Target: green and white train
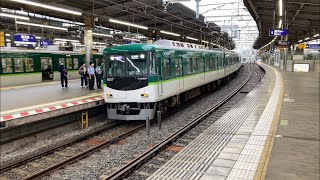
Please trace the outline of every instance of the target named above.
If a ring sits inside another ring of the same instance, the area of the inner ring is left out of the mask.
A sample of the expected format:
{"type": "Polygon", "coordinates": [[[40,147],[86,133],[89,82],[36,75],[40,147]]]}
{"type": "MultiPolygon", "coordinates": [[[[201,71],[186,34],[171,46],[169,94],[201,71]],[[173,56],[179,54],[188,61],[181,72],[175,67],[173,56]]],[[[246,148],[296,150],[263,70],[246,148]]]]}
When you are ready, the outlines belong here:
{"type": "MultiPolygon", "coordinates": [[[[68,75],[69,79],[74,79],[79,78],[78,70],[80,65],[85,61],[85,54],[79,52],[69,51],[57,51],[35,50],[27,50],[23,49],[19,50],[14,50],[0,49],[0,77],[1,87],[8,87],[13,86],[34,84],[44,82],[42,81],[58,80],[60,79],[60,75],[58,70],[58,66],[62,63],[67,67],[68,71],[68,75]],[[47,66],[52,66],[52,71],[49,73],[44,71],[49,67],[47,66]]],[[[93,61],[96,65],[96,63],[102,63],[103,57],[102,53],[98,54],[93,54],[93,61]]]]}
{"type": "Polygon", "coordinates": [[[235,53],[230,51],[226,52],[215,50],[209,50],[200,45],[168,40],[160,40],[150,44],[134,44],[110,47],[104,50],[105,73],[104,82],[104,96],[107,107],[108,118],[118,120],[137,120],[154,119],[158,110],[164,113],[170,108],[175,107],[197,96],[206,91],[212,90],[223,81],[224,81],[230,76],[234,75],[240,68],[240,57],[235,53]]]}

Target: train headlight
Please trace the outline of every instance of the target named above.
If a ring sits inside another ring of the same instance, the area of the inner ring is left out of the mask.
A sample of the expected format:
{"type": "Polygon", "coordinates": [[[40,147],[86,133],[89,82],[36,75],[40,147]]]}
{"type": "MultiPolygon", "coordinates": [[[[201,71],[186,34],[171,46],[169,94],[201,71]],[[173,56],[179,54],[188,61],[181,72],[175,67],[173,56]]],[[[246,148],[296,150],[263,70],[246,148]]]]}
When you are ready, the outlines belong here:
{"type": "Polygon", "coordinates": [[[142,97],[148,97],[148,94],[146,93],[141,94],[142,97]]]}
{"type": "Polygon", "coordinates": [[[140,54],[140,58],[143,59],[145,58],[145,54],[140,54]]]}
{"type": "Polygon", "coordinates": [[[108,93],[106,95],[108,98],[114,96],[112,94],[108,93]]]}

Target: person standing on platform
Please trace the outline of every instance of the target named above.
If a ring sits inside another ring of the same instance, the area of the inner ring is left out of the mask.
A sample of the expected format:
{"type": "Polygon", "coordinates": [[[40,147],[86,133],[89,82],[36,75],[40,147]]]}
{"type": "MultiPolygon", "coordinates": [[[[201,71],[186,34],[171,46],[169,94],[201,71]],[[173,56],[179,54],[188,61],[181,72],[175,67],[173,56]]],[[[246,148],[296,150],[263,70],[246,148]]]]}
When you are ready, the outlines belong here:
{"type": "Polygon", "coordinates": [[[100,89],[101,89],[101,85],[102,75],[101,63],[100,65],[99,63],[95,69],[96,74],[97,88],[100,89]]]}
{"type": "Polygon", "coordinates": [[[61,84],[62,87],[68,87],[67,72],[67,70],[64,66],[62,62],[61,65],[59,67],[60,76],[61,84]]]}
{"type": "Polygon", "coordinates": [[[81,85],[82,89],[84,87],[83,84],[84,83],[85,83],[85,87],[87,87],[88,81],[87,83],[87,79],[86,75],[87,77],[87,72],[86,65],[84,62],[81,67],[79,69],[79,74],[81,77],[81,85]]]}
{"type": "Polygon", "coordinates": [[[92,62],[91,61],[88,68],[89,82],[89,90],[94,90],[94,81],[96,77],[95,74],[94,63],[92,62]]]}

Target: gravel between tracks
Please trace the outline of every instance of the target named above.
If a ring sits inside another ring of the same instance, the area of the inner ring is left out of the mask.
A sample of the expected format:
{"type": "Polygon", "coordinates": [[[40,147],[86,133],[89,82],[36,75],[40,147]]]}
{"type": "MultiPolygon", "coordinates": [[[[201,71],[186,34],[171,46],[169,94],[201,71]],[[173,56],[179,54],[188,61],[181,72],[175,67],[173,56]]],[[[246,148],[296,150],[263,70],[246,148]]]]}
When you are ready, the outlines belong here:
{"type": "Polygon", "coordinates": [[[146,151],[150,146],[154,145],[182,127],[188,122],[190,121],[213,104],[211,103],[219,100],[236,87],[238,87],[248,75],[249,66],[245,66],[236,78],[228,84],[210,95],[202,96],[196,101],[174,114],[169,116],[162,121],[162,129],[159,131],[156,124],[150,128],[150,134],[148,137],[144,130],[140,131],[129,137],[120,145],[112,145],[112,147],[93,154],[89,157],[55,172],[48,177],[42,178],[45,179],[98,179],[105,175],[107,175],[116,170],[115,167],[119,167],[125,164],[136,156],[146,151]]]}
{"type": "Polygon", "coordinates": [[[66,140],[73,139],[80,136],[84,134],[95,130],[95,129],[105,125],[109,123],[111,121],[106,121],[102,122],[96,122],[90,125],[89,128],[85,129],[80,129],[79,126],[71,128],[72,129],[65,129],[64,132],[57,134],[52,135],[50,138],[43,139],[38,141],[34,143],[30,143],[26,145],[22,146],[15,150],[10,152],[2,153],[0,156],[0,165],[17,160],[19,158],[25,157],[36,153],[41,152],[49,148],[62,143],[66,141],[66,140]]]}

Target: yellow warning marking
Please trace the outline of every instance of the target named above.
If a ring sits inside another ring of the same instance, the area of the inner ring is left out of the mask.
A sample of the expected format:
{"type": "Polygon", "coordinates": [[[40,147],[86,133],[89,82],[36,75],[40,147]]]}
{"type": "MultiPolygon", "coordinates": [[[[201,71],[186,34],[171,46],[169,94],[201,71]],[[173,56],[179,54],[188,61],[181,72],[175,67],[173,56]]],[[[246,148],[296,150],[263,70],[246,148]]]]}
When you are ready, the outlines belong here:
{"type": "Polygon", "coordinates": [[[55,105],[59,105],[65,103],[70,103],[72,102],[81,100],[90,98],[95,97],[99,95],[103,95],[103,93],[98,93],[94,95],[80,96],[82,97],[80,97],[64,100],[52,102],[53,103],[46,103],[33,106],[26,107],[17,109],[10,110],[2,112],[0,112],[1,117],[2,116],[6,114],[12,114],[10,113],[32,110],[39,108],[44,107],[55,105]]]}
{"type": "MultiPolygon", "coordinates": [[[[49,82],[41,83],[26,85],[15,86],[5,87],[1,87],[0,89],[1,91],[5,90],[18,89],[30,87],[40,86],[49,85],[56,84],[60,84],[60,81],[52,81],[54,82],[49,82]]],[[[77,81],[79,79],[76,79],[72,80],[67,81],[69,82],[77,81]]]]}
{"type": "Polygon", "coordinates": [[[262,153],[262,155],[254,177],[254,180],[265,180],[266,172],[267,172],[268,164],[270,160],[271,154],[275,136],[276,134],[277,126],[279,122],[280,115],[282,103],[284,95],[283,90],[283,80],[282,76],[278,70],[266,64],[263,64],[273,69],[273,70],[276,74],[276,75],[280,77],[280,95],[278,100],[276,110],[273,119],[272,123],[266,143],[262,153]]]}

